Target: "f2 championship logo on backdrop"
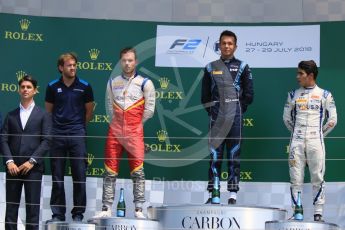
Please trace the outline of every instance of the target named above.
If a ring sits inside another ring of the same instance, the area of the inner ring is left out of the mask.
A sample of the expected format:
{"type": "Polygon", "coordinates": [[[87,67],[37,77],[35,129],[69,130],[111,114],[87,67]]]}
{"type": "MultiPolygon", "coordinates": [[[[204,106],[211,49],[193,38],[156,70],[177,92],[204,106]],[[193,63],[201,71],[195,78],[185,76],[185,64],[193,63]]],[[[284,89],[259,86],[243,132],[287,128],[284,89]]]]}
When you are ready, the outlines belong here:
{"type": "Polygon", "coordinates": [[[176,39],[171,45],[168,50],[167,53],[172,54],[193,54],[194,52],[200,44],[202,40],[203,39],[176,39]]]}
{"type": "Polygon", "coordinates": [[[27,19],[23,19],[19,20],[19,26],[21,31],[14,31],[6,30],[4,33],[4,38],[10,40],[30,41],[35,42],[43,42],[44,40],[44,35],[41,33],[36,33],[28,32],[31,24],[31,21],[27,19]]]}

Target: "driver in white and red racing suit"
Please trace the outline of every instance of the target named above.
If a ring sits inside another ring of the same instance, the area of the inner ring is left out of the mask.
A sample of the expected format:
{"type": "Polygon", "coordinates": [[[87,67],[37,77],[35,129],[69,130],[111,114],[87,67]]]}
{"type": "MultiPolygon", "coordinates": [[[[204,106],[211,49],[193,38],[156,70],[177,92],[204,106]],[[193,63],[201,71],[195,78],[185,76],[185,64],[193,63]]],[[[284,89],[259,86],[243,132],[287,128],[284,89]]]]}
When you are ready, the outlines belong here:
{"type": "Polygon", "coordinates": [[[128,154],[128,158],[130,169],[130,174],[133,181],[133,190],[135,209],[135,217],[140,218],[145,218],[142,212],[142,207],[145,200],[145,178],[143,165],[144,161],[144,140],[143,123],[153,116],[155,105],[155,89],[152,81],[138,74],[135,70],[136,64],[131,63],[127,64],[134,69],[126,74],[126,62],[136,60],[136,54],[134,48],[126,48],[121,55],[121,59],[123,72],[120,76],[110,77],[107,86],[106,93],[106,97],[108,113],[112,119],[110,124],[105,147],[105,173],[103,182],[102,211],[97,217],[107,217],[111,216],[111,208],[114,201],[116,179],[119,173],[119,167],[122,154],[125,149],[128,154]]]}
{"type": "Polygon", "coordinates": [[[325,202],[324,185],[325,161],[325,153],[324,138],[335,126],[337,122],[337,115],[335,103],[331,93],[318,87],[315,82],[318,71],[314,61],[303,61],[299,63],[297,79],[301,86],[299,89],[289,92],[286,104],[284,110],[283,119],[286,126],[292,134],[289,150],[289,167],[291,187],[291,196],[293,209],[296,205],[298,192],[302,193],[302,189],[304,181],[304,171],[306,164],[308,165],[313,189],[314,220],[321,221],[323,212],[323,206],[325,202]]]}

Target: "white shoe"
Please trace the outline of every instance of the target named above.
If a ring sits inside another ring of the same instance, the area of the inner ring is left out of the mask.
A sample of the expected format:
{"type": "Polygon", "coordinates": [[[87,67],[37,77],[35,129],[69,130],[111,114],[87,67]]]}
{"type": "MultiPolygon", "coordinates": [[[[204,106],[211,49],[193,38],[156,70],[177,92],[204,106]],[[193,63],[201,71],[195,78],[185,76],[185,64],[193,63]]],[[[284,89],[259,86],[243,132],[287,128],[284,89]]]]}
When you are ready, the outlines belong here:
{"type": "Polygon", "coordinates": [[[102,211],[97,214],[98,215],[93,216],[93,218],[102,218],[111,217],[112,215],[112,213],[110,209],[106,211],[102,211]]]}
{"type": "Polygon", "coordinates": [[[237,199],[237,192],[230,192],[230,197],[228,198],[231,198],[235,200],[237,199]]]}
{"type": "Polygon", "coordinates": [[[134,214],[135,218],[142,219],[146,219],[146,217],[142,211],[140,210],[134,212],[136,213],[134,214]]]}

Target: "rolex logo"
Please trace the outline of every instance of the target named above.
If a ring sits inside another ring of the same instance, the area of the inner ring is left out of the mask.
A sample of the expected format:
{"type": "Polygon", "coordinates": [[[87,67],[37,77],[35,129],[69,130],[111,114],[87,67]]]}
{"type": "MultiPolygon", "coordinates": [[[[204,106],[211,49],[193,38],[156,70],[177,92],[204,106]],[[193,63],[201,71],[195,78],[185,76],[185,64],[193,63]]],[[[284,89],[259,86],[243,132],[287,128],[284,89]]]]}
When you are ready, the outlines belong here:
{"type": "Polygon", "coordinates": [[[23,71],[21,70],[16,72],[16,76],[18,81],[22,79],[25,75],[28,75],[23,71]]]}
{"type": "Polygon", "coordinates": [[[92,163],[95,157],[93,154],[89,153],[88,152],[87,161],[89,167],[92,163]]]}
{"type": "Polygon", "coordinates": [[[20,20],[19,21],[19,26],[20,24],[21,31],[10,31],[6,30],[4,36],[5,39],[13,40],[26,41],[43,42],[44,40],[44,34],[38,33],[31,33],[26,31],[30,28],[29,27],[31,22],[27,19],[22,19],[20,20]]]}
{"type": "Polygon", "coordinates": [[[97,59],[100,52],[98,49],[91,49],[90,48],[89,53],[91,60],[96,60],[97,59]]]}
{"type": "Polygon", "coordinates": [[[111,71],[112,69],[112,63],[108,62],[103,62],[95,61],[98,59],[100,52],[100,50],[95,48],[91,48],[93,49],[89,49],[89,56],[91,60],[85,61],[78,61],[77,64],[77,68],[81,70],[87,70],[106,71],[111,71]]]}
{"type": "Polygon", "coordinates": [[[20,26],[23,31],[27,31],[29,27],[30,23],[31,22],[27,19],[22,19],[19,21],[20,25],[20,26]]]}
{"type": "Polygon", "coordinates": [[[162,89],[167,89],[168,86],[170,81],[168,78],[164,77],[163,77],[159,79],[160,85],[162,89]]]}
{"type": "Polygon", "coordinates": [[[164,130],[159,130],[157,133],[157,137],[159,141],[160,142],[164,142],[166,139],[168,135],[168,133],[164,130]]]}

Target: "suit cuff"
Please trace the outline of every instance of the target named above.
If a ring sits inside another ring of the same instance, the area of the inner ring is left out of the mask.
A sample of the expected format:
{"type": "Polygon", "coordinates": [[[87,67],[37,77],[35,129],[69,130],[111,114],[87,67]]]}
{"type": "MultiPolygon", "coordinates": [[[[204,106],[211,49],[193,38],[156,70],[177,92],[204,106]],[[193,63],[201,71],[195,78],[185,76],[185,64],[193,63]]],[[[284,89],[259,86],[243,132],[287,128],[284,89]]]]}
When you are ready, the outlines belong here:
{"type": "Polygon", "coordinates": [[[7,165],[12,162],[15,162],[13,161],[15,160],[11,159],[6,161],[6,165],[7,165]]]}

